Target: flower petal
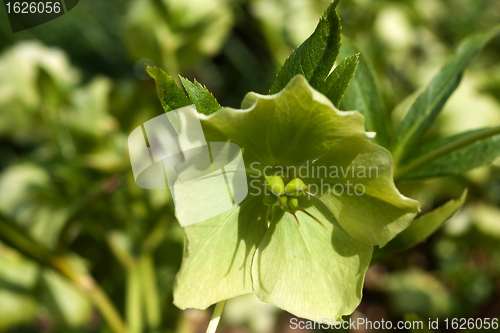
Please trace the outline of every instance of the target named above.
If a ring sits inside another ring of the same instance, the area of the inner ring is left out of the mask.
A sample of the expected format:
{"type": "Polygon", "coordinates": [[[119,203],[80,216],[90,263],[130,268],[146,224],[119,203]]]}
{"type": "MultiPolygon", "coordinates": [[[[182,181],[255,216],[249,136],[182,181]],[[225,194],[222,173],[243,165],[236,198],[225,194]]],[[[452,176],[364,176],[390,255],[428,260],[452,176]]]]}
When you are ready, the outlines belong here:
{"type": "MultiPolygon", "coordinates": [[[[301,211],[296,212],[300,226],[291,214],[275,209],[275,216],[269,230],[257,250],[252,269],[254,291],[260,300],[271,303],[297,316],[320,322],[325,318],[336,320],[342,316],[352,313],[360,303],[365,272],[369,265],[373,248],[359,243],[348,235],[319,200],[312,199],[307,211],[322,222],[323,226],[301,211]]],[[[300,205],[308,204],[301,198],[300,205]]]]}

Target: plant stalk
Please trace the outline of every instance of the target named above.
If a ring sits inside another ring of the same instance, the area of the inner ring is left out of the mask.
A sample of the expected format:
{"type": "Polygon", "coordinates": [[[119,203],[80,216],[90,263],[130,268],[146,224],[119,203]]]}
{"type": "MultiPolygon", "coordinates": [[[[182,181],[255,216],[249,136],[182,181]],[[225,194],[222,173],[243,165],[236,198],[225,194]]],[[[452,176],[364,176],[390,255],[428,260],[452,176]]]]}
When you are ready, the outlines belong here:
{"type": "Polygon", "coordinates": [[[215,333],[217,329],[226,301],[227,300],[223,300],[223,301],[217,303],[214,310],[213,314],[208,327],[206,333],[215,333]]]}

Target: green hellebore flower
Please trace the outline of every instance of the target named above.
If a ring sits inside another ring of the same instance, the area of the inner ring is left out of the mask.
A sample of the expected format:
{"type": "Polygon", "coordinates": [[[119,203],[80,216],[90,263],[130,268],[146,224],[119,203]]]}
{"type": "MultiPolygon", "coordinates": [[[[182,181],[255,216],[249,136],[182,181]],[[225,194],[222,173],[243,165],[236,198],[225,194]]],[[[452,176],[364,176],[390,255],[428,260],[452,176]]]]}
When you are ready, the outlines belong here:
{"type": "Polygon", "coordinates": [[[355,111],[344,112],[336,109],[329,99],[312,88],[304,77],[300,75],[293,78],[280,93],[268,96],[250,93],[243,99],[242,110],[224,108],[209,116],[199,115],[207,142],[221,142],[230,141],[239,145],[242,149],[250,185],[247,198],[230,211],[210,219],[184,228],[186,242],[183,261],[175,282],[174,303],[181,309],[189,308],[204,309],[217,302],[245,294],[254,293],[261,300],[275,305],[297,316],[317,321],[327,318],[335,320],[353,312],[360,303],[365,272],[369,265],[374,245],[383,246],[411,223],[420,208],[418,202],[402,196],[395,187],[392,176],[392,157],[387,150],[370,142],[373,136],[365,132],[363,115],[355,111]],[[285,183],[299,176],[311,193],[314,187],[324,188],[314,195],[301,195],[297,204],[308,213],[298,210],[296,214],[299,224],[291,213],[263,204],[265,186],[264,171],[297,169],[303,166],[310,170],[327,170],[329,174],[308,173],[306,177],[284,173],[285,183]],[[358,185],[357,189],[340,194],[340,186],[349,183],[358,185]],[[368,176],[361,173],[362,168],[376,172],[368,176]],[[272,220],[268,221],[270,208],[274,211],[272,220]]]}

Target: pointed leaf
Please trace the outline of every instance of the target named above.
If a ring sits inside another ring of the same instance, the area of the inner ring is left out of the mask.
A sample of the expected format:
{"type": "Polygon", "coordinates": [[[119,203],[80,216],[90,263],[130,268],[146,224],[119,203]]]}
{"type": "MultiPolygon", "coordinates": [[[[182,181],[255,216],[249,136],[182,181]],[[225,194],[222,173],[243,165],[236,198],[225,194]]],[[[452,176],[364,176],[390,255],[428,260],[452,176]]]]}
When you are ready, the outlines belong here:
{"type": "Polygon", "coordinates": [[[396,252],[403,251],[412,247],[423,241],[435,232],[441,225],[452,217],[463,205],[467,196],[467,190],[465,190],[459,199],[450,201],[444,205],[414,220],[411,225],[397,236],[382,249],[375,248],[372,261],[377,262],[396,252]]]}
{"type": "MultiPolygon", "coordinates": [[[[374,142],[384,147],[388,147],[389,142],[388,125],[389,124],[387,112],[381,96],[380,89],[374,71],[365,56],[361,54],[359,58],[359,62],[357,66],[356,72],[349,86],[345,92],[342,102],[345,109],[352,110],[356,110],[362,113],[365,117],[365,125],[367,131],[372,131],[377,133],[374,142]]],[[[345,58],[359,53],[358,48],[349,40],[344,37],[341,49],[340,48],[339,58],[345,58]]]]}
{"type": "Polygon", "coordinates": [[[447,100],[458,86],[464,71],[470,63],[479,53],[484,46],[494,37],[500,33],[500,25],[490,31],[473,35],[464,40],[460,45],[454,54],[447,62],[422,93],[418,97],[408,110],[404,118],[397,128],[392,144],[392,151],[395,157],[396,162],[399,163],[422,138],[427,132],[442,109],[447,100]]]}
{"type": "Polygon", "coordinates": [[[330,72],[333,66],[339,51],[341,40],[340,33],[341,27],[339,17],[335,8],[340,0],[334,0],[329,6],[323,15],[313,34],[289,56],[280,70],[268,94],[274,94],[282,90],[294,76],[300,74],[304,75],[314,88],[319,90],[325,84],[325,80],[330,72]]]}
{"type": "Polygon", "coordinates": [[[473,169],[490,163],[500,156],[500,127],[487,128],[465,132],[460,134],[435,140],[421,146],[408,161],[403,162],[396,175],[396,179],[408,179],[427,178],[461,174],[473,169]]]}
{"type": "Polygon", "coordinates": [[[193,104],[178,85],[173,78],[166,73],[162,69],[154,67],[148,66],[147,65],[146,70],[151,77],[155,80],[158,94],[158,96],[165,111],[166,112],[170,111],[186,106],[193,104]]]}
{"type": "Polygon", "coordinates": [[[198,112],[208,115],[213,113],[222,108],[210,91],[204,86],[199,83],[196,79],[192,82],[187,79],[180,76],[181,81],[189,96],[191,100],[195,105],[198,112]]]}
{"type": "Polygon", "coordinates": [[[343,60],[333,71],[329,76],[326,81],[327,90],[323,92],[332,102],[337,108],[339,107],[346,90],[348,87],[351,80],[354,75],[359,59],[359,53],[343,60]]]}
{"type": "Polygon", "coordinates": [[[307,208],[308,212],[321,221],[324,227],[312,218],[300,211],[296,213],[300,222],[299,226],[291,214],[276,210],[272,223],[257,251],[253,262],[252,275],[255,292],[260,300],[273,304],[297,316],[320,322],[326,317],[335,320],[353,312],[360,303],[365,272],[368,266],[373,248],[357,242],[346,233],[327,209],[318,200],[314,204],[307,208]]]}

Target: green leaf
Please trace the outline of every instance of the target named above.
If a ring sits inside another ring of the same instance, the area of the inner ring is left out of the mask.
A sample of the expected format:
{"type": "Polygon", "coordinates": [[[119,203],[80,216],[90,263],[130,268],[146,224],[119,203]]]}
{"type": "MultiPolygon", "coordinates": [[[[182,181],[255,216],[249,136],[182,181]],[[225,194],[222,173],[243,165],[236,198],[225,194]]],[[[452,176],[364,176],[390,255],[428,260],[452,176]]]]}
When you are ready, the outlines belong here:
{"type": "Polygon", "coordinates": [[[322,91],[332,102],[337,108],[339,107],[346,90],[348,87],[351,80],[354,75],[359,59],[359,53],[343,60],[333,71],[328,77],[326,81],[328,87],[327,91],[322,91]]]}
{"type": "Polygon", "coordinates": [[[174,293],[174,304],[182,309],[188,308],[204,309],[217,302],[252,292],[251,266],[255,250],[262,239],[267,229],[267,207],[262,204],[262,196],[250,196],[239,205],[225,213],[205,221],[194,224],[183,228],[185,235],[185,250],[181,268],[176,278],[174,293]]]}
{"type": "Polygon", "coordinates": [[[467,196],[467,190],[465,190],[459,199],[450,201],[444,205],[428,213],[421,216],[413,221],[413,223],[390,242],[383,249],[375,248],[372,262],[377,262],[396,252],[403,251],[412,247],[423,241],[435,232],[440,226],[454,215],[463,205],[467,196]]]}
{"type": "Polygon", "coordinates": [[[372,247],[358,243],[346,233],[328,210],[319,201],[315,200],[314,204],[307,208],[308,212],[320,220],[324,227],[315,220],[302,212],[296,212],[300,226],[291,214],[276,211],[270,227],[256,253],[253,263],[252,271],[255,293],[262,301],[274,304],[297,316],[320,322],[325,318],[336,320],[354,311],[361,301],[364,276],[371,257],[372,247]]]}
{"type": "MultiPolygon", "coordinates": [[[[388,125],[389,124],[387,112],[381,96],[380,89],[374,71],[365,56],[360,55],[355,75],[354,75],[349,86],[345,92],[342,102],[345,108],[349,110],[357,110],[365,116],[365,122],[366,130],[378,133],[373,141],[384,147],[388,147],[389,142],[388,125]]],[[[340,48],[339,58],[345,58],[359,53],[358,48],[348,39],[344,37],[341,49],[340,48]]]]}
{"type": "Polygon", "coordinates": [[[158,96],[165,111],[166,112],[170,111],[186,106],[193,104],[178,85],[173,78],[166,73],[162,69],[154,67],[148,66],[147,65],[146,70],[150,76],[154,79],[156,83],[158,96]]]}
{"type": "Polygon", "coordinates": [[[339,51],[341,40],[340,32],[341,28],[340,19],[337,13],[336,8],[340,0],[336,0],[329,5],[312,35],[290,55],[279,72],[268,94],[274,94],[282,90],[294,76],[301,74],[305,76],[312,86],[320,91],[325,85],[325,81],[333,66],[339,51]]]}
{"type": "Polygon", "coordinates": [[[196,79],[192,82],[187,79],[180,76],[181,81],[188,94],[190,99],[195,105],[198,112],[208,115],[213,113],[219,110],[221,106],[209,90],[204,86],[199,83],[196,79]]]}
{"type": "Polygon", "coordinates": [[[427,178],[452,175],[457,175],[478,167],[489,164],[500,156],[500,127],[494,127],[470,131],[462,133],[456,135],[435,140],[423,145],[416,151],[412,157],[402,163],[401,167],[397,169],[396,175],[396,179],[408,179],[427,178]]]}
{"type": "Polygon", "coordinates": [[[309,177],[304,178],[304,182],[309,185],[309,191],[314,194],[318,191],[320,200],[326,205],[346,232],[355,239],[364,244],[383,246],[409,225],[419,211],[419,203],[400,194],[394,184],[392,173],[392,158],[390,152],[385,149],[366,140],[356,137],[346,137],[334,144],[328,152],[312,164],[308,173],[309,177]]]}
{"type": "Polygon", "coordinates": [[[469,64],[479,53],[482,48],[494,37],[500,32],[500,25],[490,31],[473,35],[464,40],[460,45],[454,54],[447,62],[422,93],[418,97],[408,110],[404,118],[397,128],[392,143],[392,151],[396,161],[398,164],[424,136],[432,125],[448,99],[458,86],[464,71],[469,64]]]}

